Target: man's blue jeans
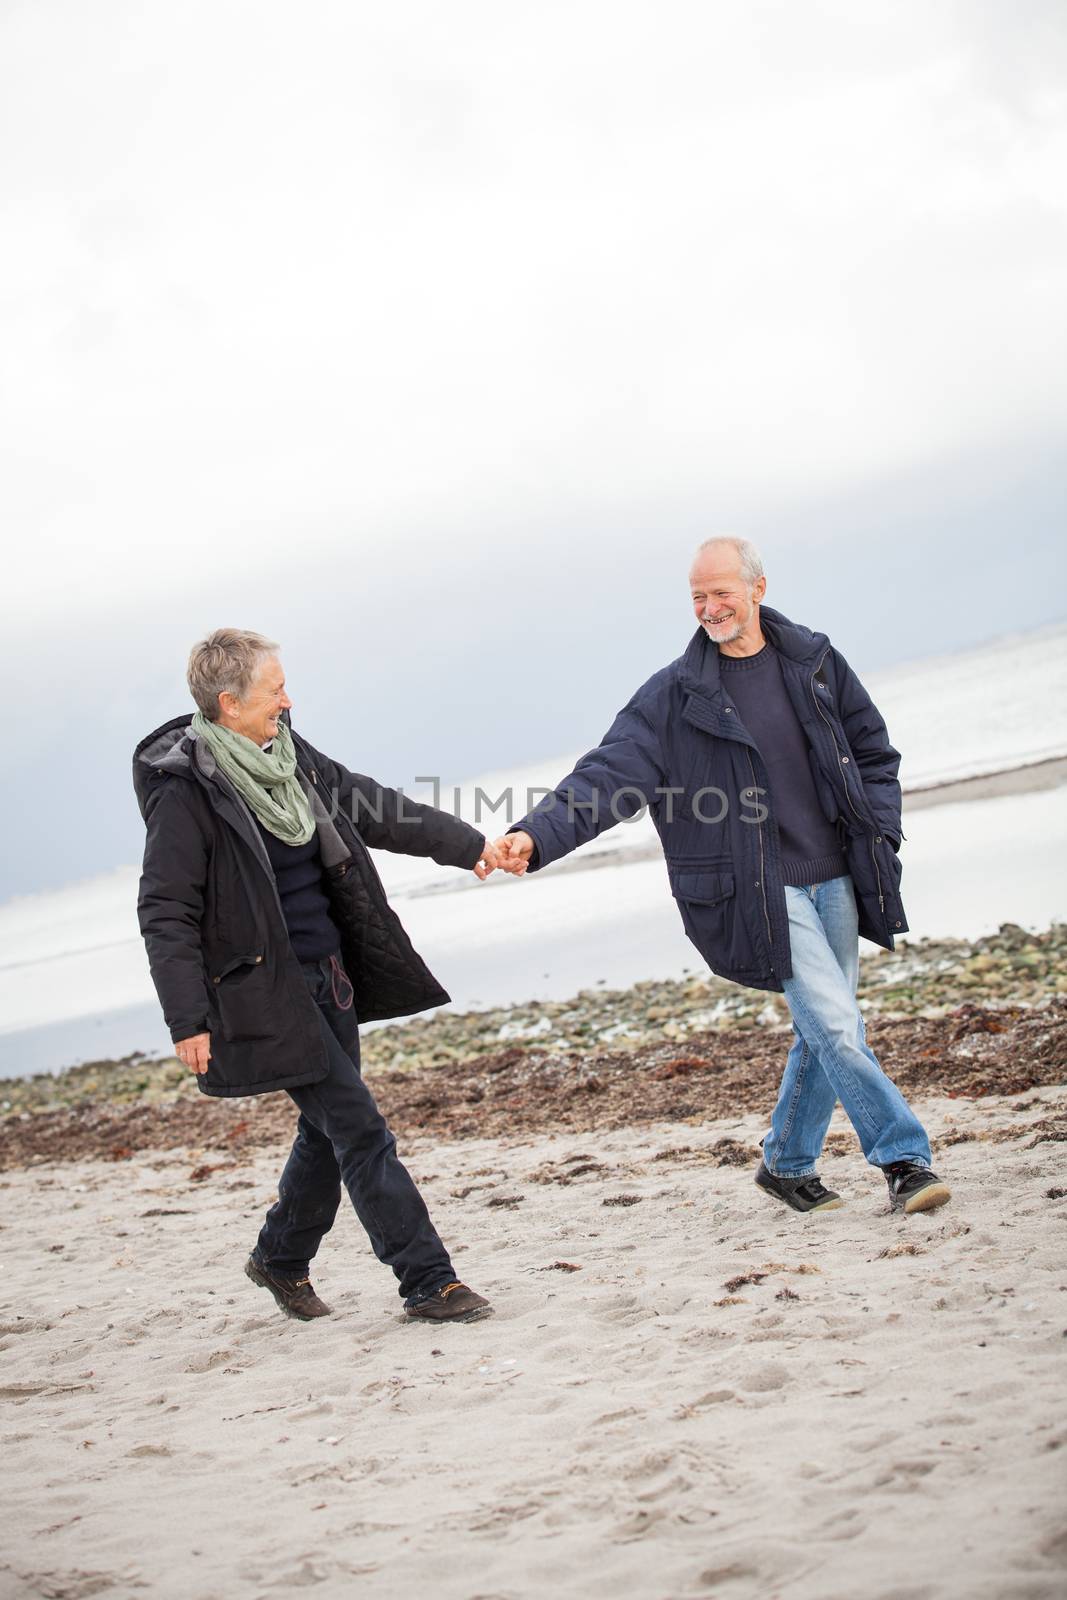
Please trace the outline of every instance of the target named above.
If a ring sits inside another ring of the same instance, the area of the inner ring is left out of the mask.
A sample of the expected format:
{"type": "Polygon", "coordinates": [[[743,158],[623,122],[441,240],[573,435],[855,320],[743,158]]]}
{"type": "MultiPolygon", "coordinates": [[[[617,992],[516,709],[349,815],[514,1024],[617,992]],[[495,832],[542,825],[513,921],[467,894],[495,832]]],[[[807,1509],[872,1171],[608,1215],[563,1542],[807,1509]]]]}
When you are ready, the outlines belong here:
{"type": "Polygon", "coordinates": [[[277,1201],[269,1210],[256,1247],[257,1259],[279,1271],[304,1275],[340,1205],[342,1180],[378,1259],[391,1267],[399,1282],[399,1293],[413,1303],[456,1278],[450,1259],[413,1180],[397,1156],[395,1140],[360,1073],[358,1021],[353,1008],[351,986],[337,958],[303,965],[305,978],[316,1004],[329,1059],[329,1075],[319,1082],[287,1091],[300,1111],[295,1142],[279,1182],[277,1201]]]}
{"type": "Polygon", "coordinates": [[[855,999],[859,960],[857,912],[851,878],[844,876],[806,887],[785,887],[789,925],[792,977],[783,984],[795,1031],[770,1129],[763,1143],[765,1164],[772,1173],[793,1177],[814,1173],[836,1102],[840,1100],[858,1136],[868,1162],[879,1167],[900,1160],[928,1166],[932,1157],[926,1132],[867,1045],[863,1019],[855,999]]]}

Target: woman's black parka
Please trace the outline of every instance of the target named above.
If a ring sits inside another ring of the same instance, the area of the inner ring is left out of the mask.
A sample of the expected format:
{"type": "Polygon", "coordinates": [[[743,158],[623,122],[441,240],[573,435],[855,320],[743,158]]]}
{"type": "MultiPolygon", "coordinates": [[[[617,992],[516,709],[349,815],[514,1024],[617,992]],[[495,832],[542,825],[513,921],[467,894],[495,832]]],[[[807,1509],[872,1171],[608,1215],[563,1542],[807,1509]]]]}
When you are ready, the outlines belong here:
{"type": "MultiPolygon", "coordinates": [[[[134,785],[148,832],[137,908],[152,976],[174,1042],[205,1032],[211,1034],[211,1062],[197,1084],[209,1096],[240,1096],[291,1088],[324,1078],[328,1064],[316,1009],[291,946],[266,848],[249,811],[208,750],[189,730],[189,715],[162,726],[139,743],[133,757],[134,785]]],[[[448,813],[419,804],[328,758],[294,733],[298,770],[312,805],[322,856],[324,879],[360,1021],[402,1016],[447,1003],[449,997],[418,956],[388,901],[367,846],[431,858],[442,865],[473,869],[485,844],[482,833],[448,813]]]]}

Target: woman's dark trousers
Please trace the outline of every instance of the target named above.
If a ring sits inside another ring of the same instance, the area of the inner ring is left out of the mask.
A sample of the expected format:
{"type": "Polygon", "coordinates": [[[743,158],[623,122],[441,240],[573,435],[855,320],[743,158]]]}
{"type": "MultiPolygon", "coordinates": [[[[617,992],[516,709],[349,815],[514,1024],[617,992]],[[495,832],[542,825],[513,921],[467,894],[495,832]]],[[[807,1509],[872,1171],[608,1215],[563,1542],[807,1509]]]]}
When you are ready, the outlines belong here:
{"type": "Polygon", "coordinates": [[[296,1138],[279,1183],[278,1198],[268,1213],[257,1244],[256,1258],[279,1272],[304,1275],[337,1214],[343,1182],[378,1259],[393,1268],[402,1297],[418,1301],[455,1278],[452,1264],[413,1179],[398,1158],[394,1138],[361,1076],[358,1028],[350,982],[336,957],[302,966],[317,1008],[329,1059],[329,1076],[316,1083],[288,1091],[300,1112],[296,1138]]]}

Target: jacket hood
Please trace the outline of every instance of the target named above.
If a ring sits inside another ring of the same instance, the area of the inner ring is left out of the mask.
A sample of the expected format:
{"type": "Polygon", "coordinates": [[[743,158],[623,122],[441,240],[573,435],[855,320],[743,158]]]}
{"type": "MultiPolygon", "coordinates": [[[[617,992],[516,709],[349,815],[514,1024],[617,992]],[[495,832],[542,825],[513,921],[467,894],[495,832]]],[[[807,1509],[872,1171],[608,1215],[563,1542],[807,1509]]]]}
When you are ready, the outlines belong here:
{"type": "MultiPolygon", "coordinates": [[[[815,663],[830,646],[829,636],[793,622],[775,609],[760,605],[760,623],[767,640],[782,654],[802,664],[815,663]]],[[[707,635],[703,627],[699,627],[681,659],[681,676],[691,690],[709,696],[720,692],[719,648],[707,635]]]]}
{"type": "Polygon", "coordinates": [[[140,811],[145,816],[151,784],[157,775],[163,773],[192,777],[191,758],[192,738],[188,736],[193,713],[187,713],[160,726],[140,740],[133,754],[133,783],[140,811]]]}
{"type": "MultiPolygon", "coordinates": [[[[133,754],[133,783],[141,815],[145,817],[150,793],[155,779],[161,774],[195,779],[192,756],[196,735],[190,731],[194,713],[187,713],[165,723],[141,739],[133,754]]],[[[199,766],[200,774],[210,777],[215,769],[215,761],[202,744],[199,766]]],[[[291,725],[288,710],[281,713],[284,722],[291,725]]]]}

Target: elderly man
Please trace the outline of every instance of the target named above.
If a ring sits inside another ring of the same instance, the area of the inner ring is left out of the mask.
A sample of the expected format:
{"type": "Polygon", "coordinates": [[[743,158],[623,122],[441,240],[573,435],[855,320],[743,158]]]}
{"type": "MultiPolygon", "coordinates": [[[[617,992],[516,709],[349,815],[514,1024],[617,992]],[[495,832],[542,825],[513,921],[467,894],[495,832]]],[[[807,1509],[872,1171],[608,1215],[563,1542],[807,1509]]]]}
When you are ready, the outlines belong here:
{"type": "Polygon", "coordinates": [[[899,757],[867,692],[829,639],[762,605],[766,584],[758,552],[745,540],[716,537],[699,547],[689,577],[698,629],[685,654],[645,683],[571,775],[497,845],[515,875],[542,868],[649,803],[686,932],[714,972],[746,986],[785,992],[795,1035],[755,1181],[762,1190],[798,1212],[826,1212],[843,1202],[818,1179],[817,1164],[834,1106],[840,1098],[869,1162],[884,1172],[893,1206],[909,1213],[937,1207],[951,1196],[931,1169],[927,1134],[868,1046],[856,996],[859,933],[889,950],[907,926],[898,891],[901,795],[897,777],[899,757]]]}
{"type": "Polygon", "coordinates": [[[389,905],[366,846],[421,856],[486,877],[499,860],[480,833],[451,815],[414,803],[322,754],[288,727],[289,699],[276,645],[258,634],[227,627],[196,644],[189,657],[188,684],[198,712],[173,719],[138,743],[133,760],[135,789],[148,830],[138,912],[154,981],[178,1054],[207,1095],[238,1096],[286,1090],[299,1111],[295,1142],[245,1273],[290,1316],[306,1321],[329,1313],[309,1282],[309,1264],[335,1218],[343,1182],[378,1258],[393,1268],[409,1316],[431,1322],[472,1320],[489,1312],[489,1303],[459,1281],[418,1189],[397,1156],[394,1138],[360,1075],[358,1021],[406,1015],[449,1001],[421,960],[389,905]]]}

